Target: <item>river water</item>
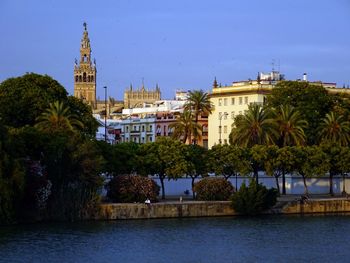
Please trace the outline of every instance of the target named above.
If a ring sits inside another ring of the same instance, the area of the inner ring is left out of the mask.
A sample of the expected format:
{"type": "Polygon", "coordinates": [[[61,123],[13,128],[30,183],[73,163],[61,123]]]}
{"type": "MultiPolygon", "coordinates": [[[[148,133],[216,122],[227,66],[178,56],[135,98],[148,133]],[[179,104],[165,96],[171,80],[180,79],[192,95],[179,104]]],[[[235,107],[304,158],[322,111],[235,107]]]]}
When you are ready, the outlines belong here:
{"type": "Polygon", "coordinates": [[[6,227],[0,227],[0,262],[153,262],[278,262],[350,262],[350,216],[323,216],[319,217],[311,216],[265,216],[256,218],[236,217],[213,218],[167,219],[72,223],[58,223],[25,225],[6,227]]]}

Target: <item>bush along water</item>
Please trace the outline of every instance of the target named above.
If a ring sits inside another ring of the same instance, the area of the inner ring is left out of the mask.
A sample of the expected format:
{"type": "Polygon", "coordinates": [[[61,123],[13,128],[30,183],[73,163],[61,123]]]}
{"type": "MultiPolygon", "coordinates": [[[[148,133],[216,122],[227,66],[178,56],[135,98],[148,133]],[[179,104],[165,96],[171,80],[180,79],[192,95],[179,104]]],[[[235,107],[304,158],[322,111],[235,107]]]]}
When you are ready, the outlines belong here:
{"type": "Polygon", "coordinates": [[[256,215],[270,208],[276,204],[277,200],[278,193],[276,188],[268,189],[261,184],[257,184],[255,180],[251,180],[248,186],[244,182],[240,188],[232,197],[232,206],[235,211],[241,214],[246,215],[256,215]]]}
{"type": "Polygon", "coordinates": [[[231,183],[223,178],[216,178],[207,177],[194,184],[193,190],[196,194],[196,198],[197,200],[206,201],[222,201],[229,200],[232,195],[234,191],[234,188],[231,183]]]}
{"type": "Polygon", "coordinates": [[[160,188],[155,182],[155,181],[149,178],[135,175],[120,175],[115,177],[108,183],[107,188],[107,196],[110,201],[115,202],[125,203],[136,202],[143,202],[147,199],[150,199],[150,201],[155,202],[157,201],[157,197],[159,194],[160,188]]]}

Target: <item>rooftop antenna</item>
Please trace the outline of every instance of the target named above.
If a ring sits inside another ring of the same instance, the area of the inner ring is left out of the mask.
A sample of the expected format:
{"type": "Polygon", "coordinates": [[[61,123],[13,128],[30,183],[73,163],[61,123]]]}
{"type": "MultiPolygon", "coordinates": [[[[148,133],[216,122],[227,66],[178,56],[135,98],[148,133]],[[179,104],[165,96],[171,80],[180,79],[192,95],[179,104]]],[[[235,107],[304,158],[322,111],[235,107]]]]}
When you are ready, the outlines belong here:
{"type": "Polygon", "coordinates": [[[272,72],[276,71],[275,70],[274,68],[275,64],[275,61],[276,60],[272,59],[272,64],[271,62],[272,68],[272,72]]]}

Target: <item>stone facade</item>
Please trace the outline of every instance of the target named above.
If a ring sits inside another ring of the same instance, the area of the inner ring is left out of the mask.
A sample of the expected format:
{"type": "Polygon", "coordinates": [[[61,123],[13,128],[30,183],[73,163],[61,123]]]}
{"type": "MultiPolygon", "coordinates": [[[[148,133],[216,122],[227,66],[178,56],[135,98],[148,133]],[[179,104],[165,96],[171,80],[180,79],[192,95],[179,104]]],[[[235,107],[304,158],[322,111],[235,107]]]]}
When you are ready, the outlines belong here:
{"type": "Polygon", "coordinates": [[[132,86],[125,91],[124,94],[124,107],[127,108],[136,108],[141,107],[145,104],[151,104],[161,99],[161,94],[160,89],[157,84],[155,90],[146,90],[143,84],[142,87],[139,89],[134,90],[132,86]]]}

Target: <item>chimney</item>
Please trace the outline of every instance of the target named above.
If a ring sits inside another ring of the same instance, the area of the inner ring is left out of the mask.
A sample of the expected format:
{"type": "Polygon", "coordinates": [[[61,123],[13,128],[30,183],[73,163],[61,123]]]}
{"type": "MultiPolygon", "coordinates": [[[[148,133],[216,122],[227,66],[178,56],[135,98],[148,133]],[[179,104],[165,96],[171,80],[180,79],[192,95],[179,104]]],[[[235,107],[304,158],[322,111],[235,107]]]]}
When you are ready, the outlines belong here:
{"type": "Polygon", "coordinates": [[[303,76],[303,81],[307,81],[307,73],[304,73],[303,76]]]}

